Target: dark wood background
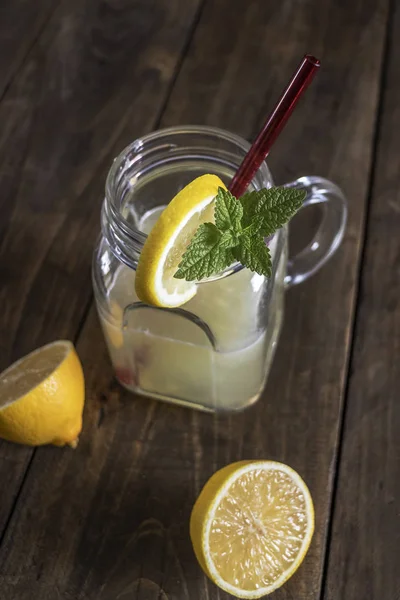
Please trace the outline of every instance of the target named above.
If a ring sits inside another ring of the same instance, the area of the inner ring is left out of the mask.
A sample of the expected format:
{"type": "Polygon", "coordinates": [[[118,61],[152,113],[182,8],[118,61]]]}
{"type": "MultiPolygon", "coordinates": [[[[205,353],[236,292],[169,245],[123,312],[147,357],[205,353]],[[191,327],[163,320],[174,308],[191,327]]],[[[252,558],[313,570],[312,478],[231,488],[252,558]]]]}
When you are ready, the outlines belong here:
{"type": "Polygon", "coordinates": [[[33,449],[0,443],[0,600],[224,600],[229,597],[206,580],[195,560],[188,537],[188,519],[193,502],[205,480],[218,468],[239,458],[269,458],[284,461],[299,471],[310,487],[316,506],[316,532],[309,554],[296,576],[272,597],[281,600],[400,600],[400,0],[146,0],[1,0],[0,17],[0,369],[39,345],[63,337],[74,340],[84,365],[87,393],[83,433],[77,450],[50,448],[33,449]],[[136,398],[123,391],[114,381],[93,304],[90,276],[91,253],[99,230],[99,215],[106,173],[113,157],[134,138],[159,127],[185,123],[217,125],[252,139],[295,66],[306,51],[320,57],[323,66],[268,160],[278,184],[307,173],[329,177],[343,187],[349,201],[349,220],[344,243],[330,263],[309,281],[287,292],[284,331],[264,396],[254,408],[234,417],[209,416],[136,398]]]}

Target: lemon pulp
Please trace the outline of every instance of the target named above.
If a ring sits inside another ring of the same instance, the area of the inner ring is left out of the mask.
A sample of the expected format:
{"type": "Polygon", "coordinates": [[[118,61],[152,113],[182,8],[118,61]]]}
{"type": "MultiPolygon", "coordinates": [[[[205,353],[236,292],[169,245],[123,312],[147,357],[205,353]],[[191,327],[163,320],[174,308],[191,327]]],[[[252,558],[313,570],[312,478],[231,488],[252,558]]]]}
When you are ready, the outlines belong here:
{"type": "Polygon", "coordinates": [[[191,535],[195,552],[203,569],[214,582],[227,592],[243,598],[259,598],[270,593],[282,585],[299,567],[308,549],[314,529],[314,512],[311,497],[305,484],[297,473],[285,465],[271,461],[245,461],[231,465],[215,474],[204,487],[193,509],[191,520],[191,535]]]}
{"type": "Polygon", "coordinates": [[[214,201],[220,187],[226,188],[221,179],[215,175],[207,174],[197,178],[186,186],[174,197],[161,214],[150,232],[142,250],[138,264],[135,281],[135,289],[140,300],[147,304],[164,307],[176,307],[188,302],[196,293],[196,283],[174,278],[176,272],[186,249],[196,231],[201,224],[207,222],[214,222],[214,201]]]}
{"type": "Polygon", "coordinates": [[[13,442],[31,445],[55,444],[76,446],[82,426],[82,416],[84,401],[84,381],[82,367],[72,343],[62,340],[40,348],[16,362],[0,374],[0,437],[13,442]]]}

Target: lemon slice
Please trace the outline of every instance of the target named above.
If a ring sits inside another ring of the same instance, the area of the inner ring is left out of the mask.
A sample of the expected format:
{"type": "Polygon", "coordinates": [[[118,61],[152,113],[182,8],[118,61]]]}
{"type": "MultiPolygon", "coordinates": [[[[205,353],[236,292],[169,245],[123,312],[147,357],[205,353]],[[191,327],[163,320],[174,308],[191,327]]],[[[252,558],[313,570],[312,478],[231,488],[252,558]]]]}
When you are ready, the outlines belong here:
{"type": "Polygon", "coordinates": [[[182,189],[171,201],[162,213],[149,234],[141,253],[136,274],[135,284],[136,292],[140,300],[147,304],[164,307],[177,307],[189,301],[196,293],[196,283],[174,278],[183,254],[199,225],[205,222],[214,222],[214,200],[218,192],[218,187],[226,188],[220,178],[214,175],[207,174],[197,178],[182,189]]]}
{"type": "Polygon", "coordinates": [[[225,591],[240,598],[259,598],[272,592],[292,576],[302,562],[310,544],[314,528],[314,512],[312,500],[307,486],[297,473],[286,465],[271,461],[242,461],[225,467],[213,475],[200,493],[192,512],[190,524],[190,533],[195,553],[203,569],[213,582],[225,591]]]}
{"type": "Polygon", "coordinates": [[[81,364],[72,343],[67,341],[58,341],[36,350],[13,364],[0,375],[0,437],[13,442],[35,446],[52,443],[60,446],[68,444],[75,448],[82,425],[82,416],[84,401],[84,380],[81,364]]]}

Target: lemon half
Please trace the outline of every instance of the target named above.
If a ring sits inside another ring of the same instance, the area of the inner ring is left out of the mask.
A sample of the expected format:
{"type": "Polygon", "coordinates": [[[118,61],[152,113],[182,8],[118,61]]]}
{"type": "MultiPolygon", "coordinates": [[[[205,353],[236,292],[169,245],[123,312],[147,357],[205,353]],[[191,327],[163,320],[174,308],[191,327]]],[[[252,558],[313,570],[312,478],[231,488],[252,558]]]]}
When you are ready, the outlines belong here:
{"type": "Polygon", "coordinates": [[[212,581],[225,591],[239,598],[260,598],[271,593],[293,575],[303,560],[310,544],[314,529],[314,508],[308,488],[299,475],[291,468],[281,463],[270,461],[242,461],[225,467],[213,475],[202,490],[196,502],[191,515],[190,530],[193,547],[200,564],[212,581]]]}
{"type": "Polygon", "coordinates": [[[136,292],[140,300],[147,304],[164,307],[177,307],[189,301],[196,293],[196,283],[174,278],[183,254],[199,225],[205,222],[214,222],[214,201],[218,191],[218,187],[226,188],[221,179],[215,175],[207,174],[197,178],[187,185],[174,197],[161,214],[148,236],[141,253],[136,274],[135,284],[136,292]]]}
{"type": "Polygon", "coordinates": [[[38,349],[16,362],[0,374],[0,437],[13,442],[30,445],[54,444],[60,446],[68,444],[75,448],[82,425],[82,416],[85,394],[82,366],[72,343],[68,341],[58,341],[38,349]]]}

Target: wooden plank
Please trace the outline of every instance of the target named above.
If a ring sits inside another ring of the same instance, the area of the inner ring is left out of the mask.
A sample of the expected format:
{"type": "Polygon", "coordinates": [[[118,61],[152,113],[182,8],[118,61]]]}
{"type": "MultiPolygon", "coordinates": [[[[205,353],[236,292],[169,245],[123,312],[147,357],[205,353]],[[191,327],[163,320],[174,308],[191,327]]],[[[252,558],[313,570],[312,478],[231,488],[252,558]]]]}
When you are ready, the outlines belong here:
{"type": "MultiPolygon", "coordinates": [[[[0,105],[0,278],[0,369],[39,345],[58,338],[74,338],[91,299],[90,268],[92,251],[99,228],[99,213],[104,191],[104,181],[107,168],[117,151],[131,140],[155,126],[199,6],[199,1],[175,0],[166,6],[161,0],[138,0],[128,3],[91,1],[64,2],[61,10],[57,11],[0,105]]],[[[0,448],[0,480],[8,484],[1,489],[0,516],[0,533],[3,528],[32,452],[2,444],[0,448]]]]}
{"type": "Polygon", "coordinates": [[[2,0],[0,7],[0,98],[2,97],[5,89],[15,75],[53,12],[57,7],[60,1],[40,0],[33,2],[26,0],[2,0]]]}
{"type": "Polygon", "coordinates": [[[330,541],[327,584],[324,597],[330,600],[341,598],[348,600],[367,598],[371,600],[393,600],[400,595],[399,563],[400,543],[400,370],[399,360],[400,342],[400,288],[399,269],[400,247],[399,241],[400,221],[400,172],[399,168],[400,92],[399,70],[400,54],[400,2],[396,0],[393,14],[390,19],[390,32],[386,82],[380,119],[374,182],[367,231],[367,240],[362,264],[361,295],[355,328],[354,349],[345,418],[343,450],[341,456],[332,533],[330,541]]]}
{"type": "Polygon", "coordinates": [[[76,452],[48,448],[37,451],[4,540],[0,557],[4,600],[71,598],[141,600],[158,596],[164,600],[212,600],[228,598],[205,579],[194,559],[188,536],[188,520],[193,501],[205,479],[218,467],[239,458],[264,457],[279,459],[299,470],[311,488],[316,505],[317,523],[315,538],[307,560],[295,578],[276,594],[276,598],[313,600],[319,597],[333,474],[351,327],[382,51],[388,5],[377,0],[343,9],[335,0],[309,0],[297,6],[295,19],[291,2],[272,3],[250,2],[215,0],[207,3],[163,120],[164,125],[188,122],[210,123],[231,129],[247,136],[253,133],[305,48],[320,56],[325,66],[275,150],[271,162],[278,182],[307,172],[330,176],[344,187],[351,201],[350,219],[345,242],[335,259],[312,281],[288,293],[285,324],[268,387],[260,403],[243,414],[227,418],[203,415],[132,397],[115,385],[94,310],[81,333],[79,347],[86,374],[88,390],[84,434],[76,452]],[[337,31],[341,32],[341,45],[337,45],[337,31]]]}

